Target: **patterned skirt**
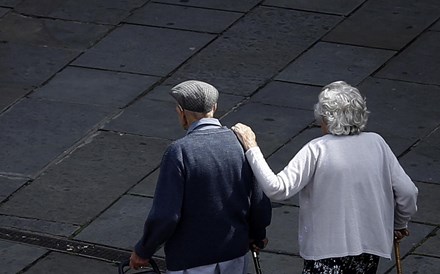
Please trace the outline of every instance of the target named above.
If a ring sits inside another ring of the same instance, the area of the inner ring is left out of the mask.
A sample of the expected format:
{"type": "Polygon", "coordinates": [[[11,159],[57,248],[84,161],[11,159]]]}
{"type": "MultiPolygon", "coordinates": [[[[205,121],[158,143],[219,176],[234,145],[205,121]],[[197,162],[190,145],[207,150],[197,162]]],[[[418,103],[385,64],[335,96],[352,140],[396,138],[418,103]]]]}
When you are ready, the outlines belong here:
{"type": "Polygon", "coordinates": [[[330,258],[319,260],[305,260],[302,274],[375,274],[377,271],[379,260],[379,256],[364,253],[357,256],[350,256],[334,258],[330,258]]]}

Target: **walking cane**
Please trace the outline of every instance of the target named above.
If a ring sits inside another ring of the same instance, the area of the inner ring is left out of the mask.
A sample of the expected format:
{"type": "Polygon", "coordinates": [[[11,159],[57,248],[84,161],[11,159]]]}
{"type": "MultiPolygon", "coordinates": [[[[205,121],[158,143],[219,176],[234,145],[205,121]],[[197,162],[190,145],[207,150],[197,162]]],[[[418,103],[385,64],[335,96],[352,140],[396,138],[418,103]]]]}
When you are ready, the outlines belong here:
{"type": "MultiPolygon", "coordinates": [[[[250,248],[252,255],[253,260],[255,268],[256,274],[263,274],[262,271],[260,264],[259,256],[257,251],[253,249],[252,243],[250,247],[250,248]]],[[[255,242],[255,246],[256,245],[260,248],[264,248],[264,243],[261,241],[257,242],[255,242]]]]}
{"type": "Polygon", "coordinates": [[[400,244],[399,240],[394,240],[394,247],[396,262],[396,266],[397,274],[401,274],[403,273],[402,270],[400,254],[400,244]]]}

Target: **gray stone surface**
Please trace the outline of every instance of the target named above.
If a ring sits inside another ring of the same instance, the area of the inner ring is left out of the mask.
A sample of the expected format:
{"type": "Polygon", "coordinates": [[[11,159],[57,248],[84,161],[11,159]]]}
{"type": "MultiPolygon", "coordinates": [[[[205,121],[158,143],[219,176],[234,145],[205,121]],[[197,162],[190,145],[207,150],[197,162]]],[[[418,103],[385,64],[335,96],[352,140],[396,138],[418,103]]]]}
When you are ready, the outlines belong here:
{"type": "Polygon", "coordinates": [[[22,186],[27,182],[27,179],[23,178],[6,177],[0,175],[0,203],[4,200],[10,195],[22,186]]]}
{"type": "Polygon", "coordinates": [[[21,13],[39,16],[77,21],[90,22],[116,25],[130,14],[130,11],[141,6],[148,1],[146,0],[116,1],[100,0],[89,1],[87,0],[67,0],[63,1],[53,0],[44,0],[38,1],[28,0],[20,1],[20,4],[16,6],[16,10],[21,13]]]}
{"type": "Polygon", "coordinates": [[[154,197],[155,190],[157,181],[159,174],[159,169],[157,169],[151,174],[150,174],[139,183],[131,189],[128,193],[150,197],[154,197]]]}
{"type": "Polygon", "coordinates": [[[440,183],[440,160],[438,156],[440,153],[440,130],[438,129],[426,138],[421,141],[417,146],[410,151],[401,158],[401,163],[410,177],[414,180],[426,182],[433,182],[440,183]],[[427,167],[422,171],[420,170],[420,166],[427,167]]]}
{"type": "Polygon", "coordinates": [[[237,110],[227,115],[222,121],[223,124],[229,127],[233,126],[239,121],[252,127],[258,137],[258,143],[265,155],[269,155],[274,152],[277,148],[288,142],[290,138],[294,136],[299,131],[307,127],[314,120],[313,113],[309,111],[277,107],[250,102],[243,105],[237,110]]]}
{"type": "Polygon", "coordinates": [[[272,219],[271,224],[267,230],[267,237],[269,242],[265,250],[269,251],[284,254],[291,254],[299,255],[298,234],[298,220],[299,208],[290,206],[282,205],[284,206],[273,206],[272,215],[272,219]]]}
{"type": "Polygon", "coordinates": [[[428,0],[415,2],[410,0],[392,0],[388,1],[376,0],[371,0],[366,3],[323,38],[323,40],[347,44],[398,50],[404,47],[421,32],[438,19],[440,10],[437,0],[428,0]]]}
{"type": "Polygon", "coordinates": [[[95,260],[74,255],[52,252],[49,255],[41,259],[38,263],[31,267],[23,273],[36,274],[45,274],[49,273],[66,274],[73,274],[96,273],[117,273],[117,268],[114,264],[107,262],[103,261],[95,260]]]}
{"type": "Polygon", "coordinates": [[[74,62],[75,65],[145,74],[161,76],[165,76],[176,68],[183,62],[199,50],[214,38],[213,35],[176,30],[143,26],[127,25],[123,25],[112,32],[108,35],[96,45],[85,53],[74,62]]]}
{"type": "Polygon", "coordinates": [[[158,3],[148,3],[148,4],[137,10],[126,21],[130,23],[162,27],[166,27],[180,29],[204,32],[219,33],[228,27],[243,15],[242,13],[232,12],[198,8],[178,6],[158,3]]]}
{"type": "Polygon", "coordinates": [[[60,236],[68,237],[72,235],[76,231],[81,227],[79,226],[60,222],[48,221],[38,219],[30,218],[25,218],[13,216],[4,215],[0,215],[0,226],[15,229],[41,233],[60,236]]]}
{"type": "Polygon", "coordinates": [[[45,85],[34,92],[31,97],[41,98],[56,101],[85,104],[90,105],[98,105],[122,108],[143,92],[151,87],[159,78],[154,77],[116,72],[98,70],[74,67],[67,67],[53,78],[45,85]]]}
{"type": "Polygon", "coordinates": [[[381,79],[370,78],[361,84],[359,87],[360,92],[367,98],[367,104],[368,108],[371,112],[366,130],[380,133],[388,143],[396,155],[398,156],[420,139],[431,133],[432,130],[437,127],[440,120],[440,110],[434,98],[439,94],[440,88],[436,86],[424,85],[399,81],[393,81],[381,79]]]}
{"type": "Polygon", "coordinates": [[[440,184],[433,184],[427,183],[415,182],[419,190],[418,199],[418,211],[413,218],[413,220],[417,221],[431,224],[436,225],[440,225],[440,214],[438,214],[440,206],[440,199],[438,199],[438,193],[440,186],[440,184]]]}
{"type": "Polygon", "coordinates": [[[272,81],[265,86],[257,92],[251,97],[251,102],[257,102],[276,106],[289,107],[308,110],[313,110],[314,104],[316,104],[318,100],[318,95],[321,91],[321,87],[311,86],[292,83],[281,82],[277,81],[272,81]]]}
{"type": "Polygon", "coordinates": [[[194,78],[209,82],[225,93],[247,96],[251,94],[259,87],[308,47],[331,28],[339,22],[340,17],[336,16],[265,7],[258,7],[250,12],[247,16],[241,19],[217,39],[177,70],[168,81],[173,84],[189,78],[194,78]]]}
{"type": "Polygon", "coordinates": [[[10,9],[6,8],[0,8],[0,18],[5,15],[9,10],[10,12],[10,9]]]}
{"type": "Polygon", "coordinates": [[[0,158],[0,172],[15,173],[30,176],[35,174],[76,142],[80,140],[83,136],[109,113],[109,110],[96,106],[91,107],[84,105],[63,103],[32,99],[24,99],[22,100],[0,116],[0,146],[7,157],[0,158]]]}
{"type": "Polygon", "coordinates": [[[27,87],[40,85],[63,67],[79,54],[79,52],[66,49],[59,49],[40,47],[14,43],[0,43],[0,52],[3,52],[0,56],[0,71],[3,71],[0,75],[0,81],[3,85],[27,87]]]}
{"type": "Polygon", "coordinates": [[[215,9],[224,10],[239,11],[244,12],[248,11],[256,5],[260,1],[256,0],[241,0],[243,1],[229,0],[220,1],[212,0],[158,0],[154,2],[157,2],[173,4],[185,5],[197,7],[201,7],[215,9]]]}
{"type": "Polygon", "coordinates": [[[403,260],[402,263],[402,270],[406,273],[412,273],[416,274],[421,273],[438,273],[439,270],[438,265],[438,258],[428,257],[415,255],[411,255],[403,260]]]}
{"type": "Polygon", "coordinates": [[[281,80],[299,83],[323,86],[337,80],[343,80],[353,85],[357,85],[375,71],[394,55],[395,51],[368,48],[348,45],[319,42],[293,62],[276,77],[276,80],[281,80]]]}
{"type": "Polygon", "coordinates": [[[131,250],[140,238],[142,236],[144,223],[152,205],[152,198],[127,195],[125,195],[114,204],[78,234],[75,238],[80,240],[131,250]]]}
{"type": "Polygon", "coordinates": [[[430,30],[435,31],[440,31],[440,21],[438,20],[437,19],[437,23],[433,24],[433,25],[430,29],[430,30]]]}
{"type": "Polygon", "coordinates": [[[1,266],[0,273],[5,274],[17,273],[23,269],[28,265],[32,263],[42,256],[47,252],[46,250],[38,247],[29,246],[25,245],[2,240],[0,240],[0,264],[1,266]]]}
{"type": "Polygon", "coordinates": [[[11,7],[11,8],[17,5],[21,0],[0,0],[0,6],[11,7]]]}
{"type": "Polygon", "coordinates": [[[423,242],[421,246],[417,247],[415,251],[416,253],[431,256],[440,257],[440,249],[438,248],[440,245],[440,234],[438,230],[437,230],[435,234],[432,235],[423,242]]]}
{"type": "Polygon", "coordinates": [[[0,214],[37,218],[43,220],[62,222],[72,224],[83,224],[93,219],[110,205],[119,197],[159,165],[164,149],[169,142],[161,139],[112,133],[101,132],[62,161],[49,169],[31,184],[22,189],[0,207],[0,214]],[[41,197],[50,197],[50,199],[41,199],[41,197]]]}
{"type": "Polygon", "coordinates": [[[173,140],[178,138],[184,136],[185,132],[180,126],[175,108],[175,103],[166,101],[149,100],[147,97],[144,97],[129,107],[119,116],[105,125],[105,129],[120,132],[163,138],[173,140]]]}
{"type": "Polygon", "coordinates": [[[25,86],[20,86],[19,84],[5,85],[4,85],[0,83],[0,112],[1,112],[5,109],[10,106],[18,100],[20,99],[28,93],[30,92],[30,88],[26,88],[26,84],[25,86]]]}
{"type": "Polygon", "coordinates": [[[402,51],[399,55],[394,58],[375,75],[378,77],[408,81],[418,83],[440,85],[440,69],[438,65],[440,58],[440,45],[438,42],[440,39],[440,32],[426,32],[419,37],[410,45],[402,51]]]}
{"type": "Polygon", "coordinates": [[[83,50],[91,46],[111,29],[107,26],[99,25],[48,19],[30,17],[14,13],[10,13],[0,20],[0,40],[4,41],[22,43],[28,45],[36,45],[45,47],[64,48],[83,50]]]}
{"type": "Polygon", "coordinates": [[[329,13],[341,15],[347,15],[349,14],[360,5],[366,1],[364,0],[338,0],[334,1],[318,0],[265,0],[263,3],[264,5],[275,6],[279,7],[296,9],[317,12],[329,13]]]}

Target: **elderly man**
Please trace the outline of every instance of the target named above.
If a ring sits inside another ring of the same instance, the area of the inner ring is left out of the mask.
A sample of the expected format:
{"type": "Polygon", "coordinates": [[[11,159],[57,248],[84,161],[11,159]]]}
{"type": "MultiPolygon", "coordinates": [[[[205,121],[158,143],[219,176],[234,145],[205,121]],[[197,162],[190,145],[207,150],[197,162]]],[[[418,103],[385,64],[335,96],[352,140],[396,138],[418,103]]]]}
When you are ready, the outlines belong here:
{"type": "Polygon", "coordinates": [[[231,130],[221,125],[219,121],[213,117],[217,107],[218,91],[212,85],[199,81],[190,80],[182,83],[172,88],[170,94],[177,101],[176,110],[180,124],[187,132],[186,136],[172,143],[165,152],[161,164],[153,205],[144,226],[144,232],[141,240],[137,243],[130,259],[130,266],[135,269],[148,265],[148,260],[164,242],[168,274],[214,273],[241,274],[247,273],[247,253],[251,242],[266,240],[266,228],[271,222],[271,208],[270,201],[254,181],[252,172],[239,141],[231,130]]]}

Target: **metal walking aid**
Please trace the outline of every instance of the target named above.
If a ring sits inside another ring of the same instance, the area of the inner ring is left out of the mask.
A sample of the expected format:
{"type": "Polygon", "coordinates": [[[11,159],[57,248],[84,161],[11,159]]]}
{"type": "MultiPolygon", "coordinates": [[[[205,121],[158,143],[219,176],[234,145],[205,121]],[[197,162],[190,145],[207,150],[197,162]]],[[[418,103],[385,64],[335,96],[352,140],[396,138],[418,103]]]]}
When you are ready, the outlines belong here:
{"type": "Polygon", "coordinates": [[[400,241],[398,240],[394,240],[394,247],[396,262],[396,266],[397,274],[401,274],[403,273],[402,270],[400,254],[400,241]]]}
{"type": "MultiPolygon", "coordinates": [[[[259,255],[257,251],[253,248],[252,244],[250,244],[250,248],[252,255],[254,265],[256,273],[257,274],[263,274],[260,264],[259,255]]],[[[264,248],[264,244],[263,241],[259,241],[254,243],[257,247],[262,248],[264,248]]]]}

